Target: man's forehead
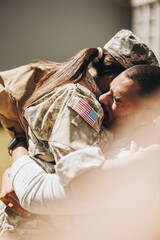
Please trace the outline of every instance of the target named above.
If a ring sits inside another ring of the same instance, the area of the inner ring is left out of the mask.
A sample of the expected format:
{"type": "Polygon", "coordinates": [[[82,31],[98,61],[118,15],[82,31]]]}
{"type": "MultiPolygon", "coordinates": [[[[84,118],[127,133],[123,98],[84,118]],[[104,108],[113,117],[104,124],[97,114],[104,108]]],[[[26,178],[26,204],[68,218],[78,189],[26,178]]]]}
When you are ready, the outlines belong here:
{"type": "Polygon", "coordinates": [[[126,77],[124,72],[119,75],[111,82],[110,87],[115,93],[120,95],[121,94],[125,95],[126,96],[131,96],[137,94],[138,94],[139,88],[139,87],[138,83],[126,77]]]}
{"type": "Polygon", "coordinates": [[[122,73],[118,75],[118,76],[114,78],[112,82],[110,83],[110,87],[113,88],[113,87],[118,89],[122,87],[123,85],[125,87],[126,86],[128,81],[125,76],[124,72],[122,72],[122,73]]]}

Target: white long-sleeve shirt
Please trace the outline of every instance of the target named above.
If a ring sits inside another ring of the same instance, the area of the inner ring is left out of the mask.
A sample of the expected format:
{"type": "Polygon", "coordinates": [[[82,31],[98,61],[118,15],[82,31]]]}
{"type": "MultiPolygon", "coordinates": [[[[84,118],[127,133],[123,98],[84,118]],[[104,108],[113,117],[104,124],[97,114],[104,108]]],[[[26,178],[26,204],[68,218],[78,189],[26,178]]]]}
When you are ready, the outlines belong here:
{"type": "MultiPolygon", "coordinates": [[[[20,203],[22,207],[33,213],[48,214],[73,214],[85,211],[92,208],[90,204],[86,202],[81,202],[77,199],[75,197],[70,188],[67,186],[73,178],[90,169],[99,166],[104,162],[104,158],[101,154],[100,149],[96,147],[91,147],[93,148],[88,148],[71,153],[64,157],[65,158],[60,160],[63,161],[67,164],[62,164],[62,171],[59,171],[59,176],[56,174],[51,174],[47,173],[36,163],[28,156],[22,156],[15,162],[11,168],[10,176],[12,183],[14,189],[19,199],[20,203]],[[59,179],[64,180],[61,184],[59,179]]],[[[57,163],[61,165],[61,162],[57,163]]]]}
{"type": "Polygon", "coordinates": [[[98,147],[89,147],[85,149],[76,151],[69,154],[65,156],[59,161],[55,167],[56,174],[47,173],[34,161],[28,156],[23,156],[18,159],[12,166],[10,175],[13,187],[18,197],[22,207],[33,213],[48,214],[73,214],[85,211],[92,210],[92,208],[100,208],[96,203],[96,207],[93,200],[87,202],[83,201],[83,202],[76,198],[69,185],[71,181],[81,174],[91,169],[99,167],[106,159],[116,158],[120,158],[130,154],[130,151],[121,150],[121,145],[120,143],[125,141],[118,141],[117,144],[113,144],[110,148],[109,155],[104,158],[101,151],[98,147]]]}

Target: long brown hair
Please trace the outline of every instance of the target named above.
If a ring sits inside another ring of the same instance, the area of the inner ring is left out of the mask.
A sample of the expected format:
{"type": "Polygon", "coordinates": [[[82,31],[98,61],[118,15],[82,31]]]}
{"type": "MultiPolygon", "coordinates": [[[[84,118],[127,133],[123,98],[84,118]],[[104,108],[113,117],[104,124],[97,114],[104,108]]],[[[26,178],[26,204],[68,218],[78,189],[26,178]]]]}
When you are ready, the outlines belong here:
{"type": "Polygon", "coordinates": [[[31,96],[26,102],[23,107],[23,109],[27,108],[29,106],[37,100],[53,90],[56,87],[69,83],[75,83],[79,81],[85,76],[89,63],[98,56],[99,53],[97,48],[86,48],[77,53],[76,55],[66,61],[62,63],[55,64],[53,65],[53,69],[41,79],[40,80],[37,85],[35,90],[31,96]]]}

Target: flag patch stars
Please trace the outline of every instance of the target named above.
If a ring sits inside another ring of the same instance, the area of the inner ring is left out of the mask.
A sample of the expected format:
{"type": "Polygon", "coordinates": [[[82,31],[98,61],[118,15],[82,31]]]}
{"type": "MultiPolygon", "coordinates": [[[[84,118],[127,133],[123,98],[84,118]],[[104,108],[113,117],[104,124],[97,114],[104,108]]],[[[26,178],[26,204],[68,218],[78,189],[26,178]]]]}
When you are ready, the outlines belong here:
{"type": "Polygon", "coordinates": [[[78,101],[73,108],[83,119],[89,123],[89,125],[93,126],[98,118],[98,115],[89,104],[84,101],[85,100],[79,99],[78,101]]]}

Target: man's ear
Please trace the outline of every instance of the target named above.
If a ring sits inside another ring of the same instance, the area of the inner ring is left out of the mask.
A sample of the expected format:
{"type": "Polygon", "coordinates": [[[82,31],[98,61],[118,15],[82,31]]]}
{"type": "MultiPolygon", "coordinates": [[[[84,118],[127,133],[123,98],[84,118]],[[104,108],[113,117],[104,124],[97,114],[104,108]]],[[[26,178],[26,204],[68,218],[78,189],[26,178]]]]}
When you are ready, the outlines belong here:
{"type": "Polygon", "coordinates": [[[141,110],[139,114],[139,125],[144,125],[148,124],[152,122],[154,118],[154,112],[150,109],[143,109],[145,110],[141,110]]]}

